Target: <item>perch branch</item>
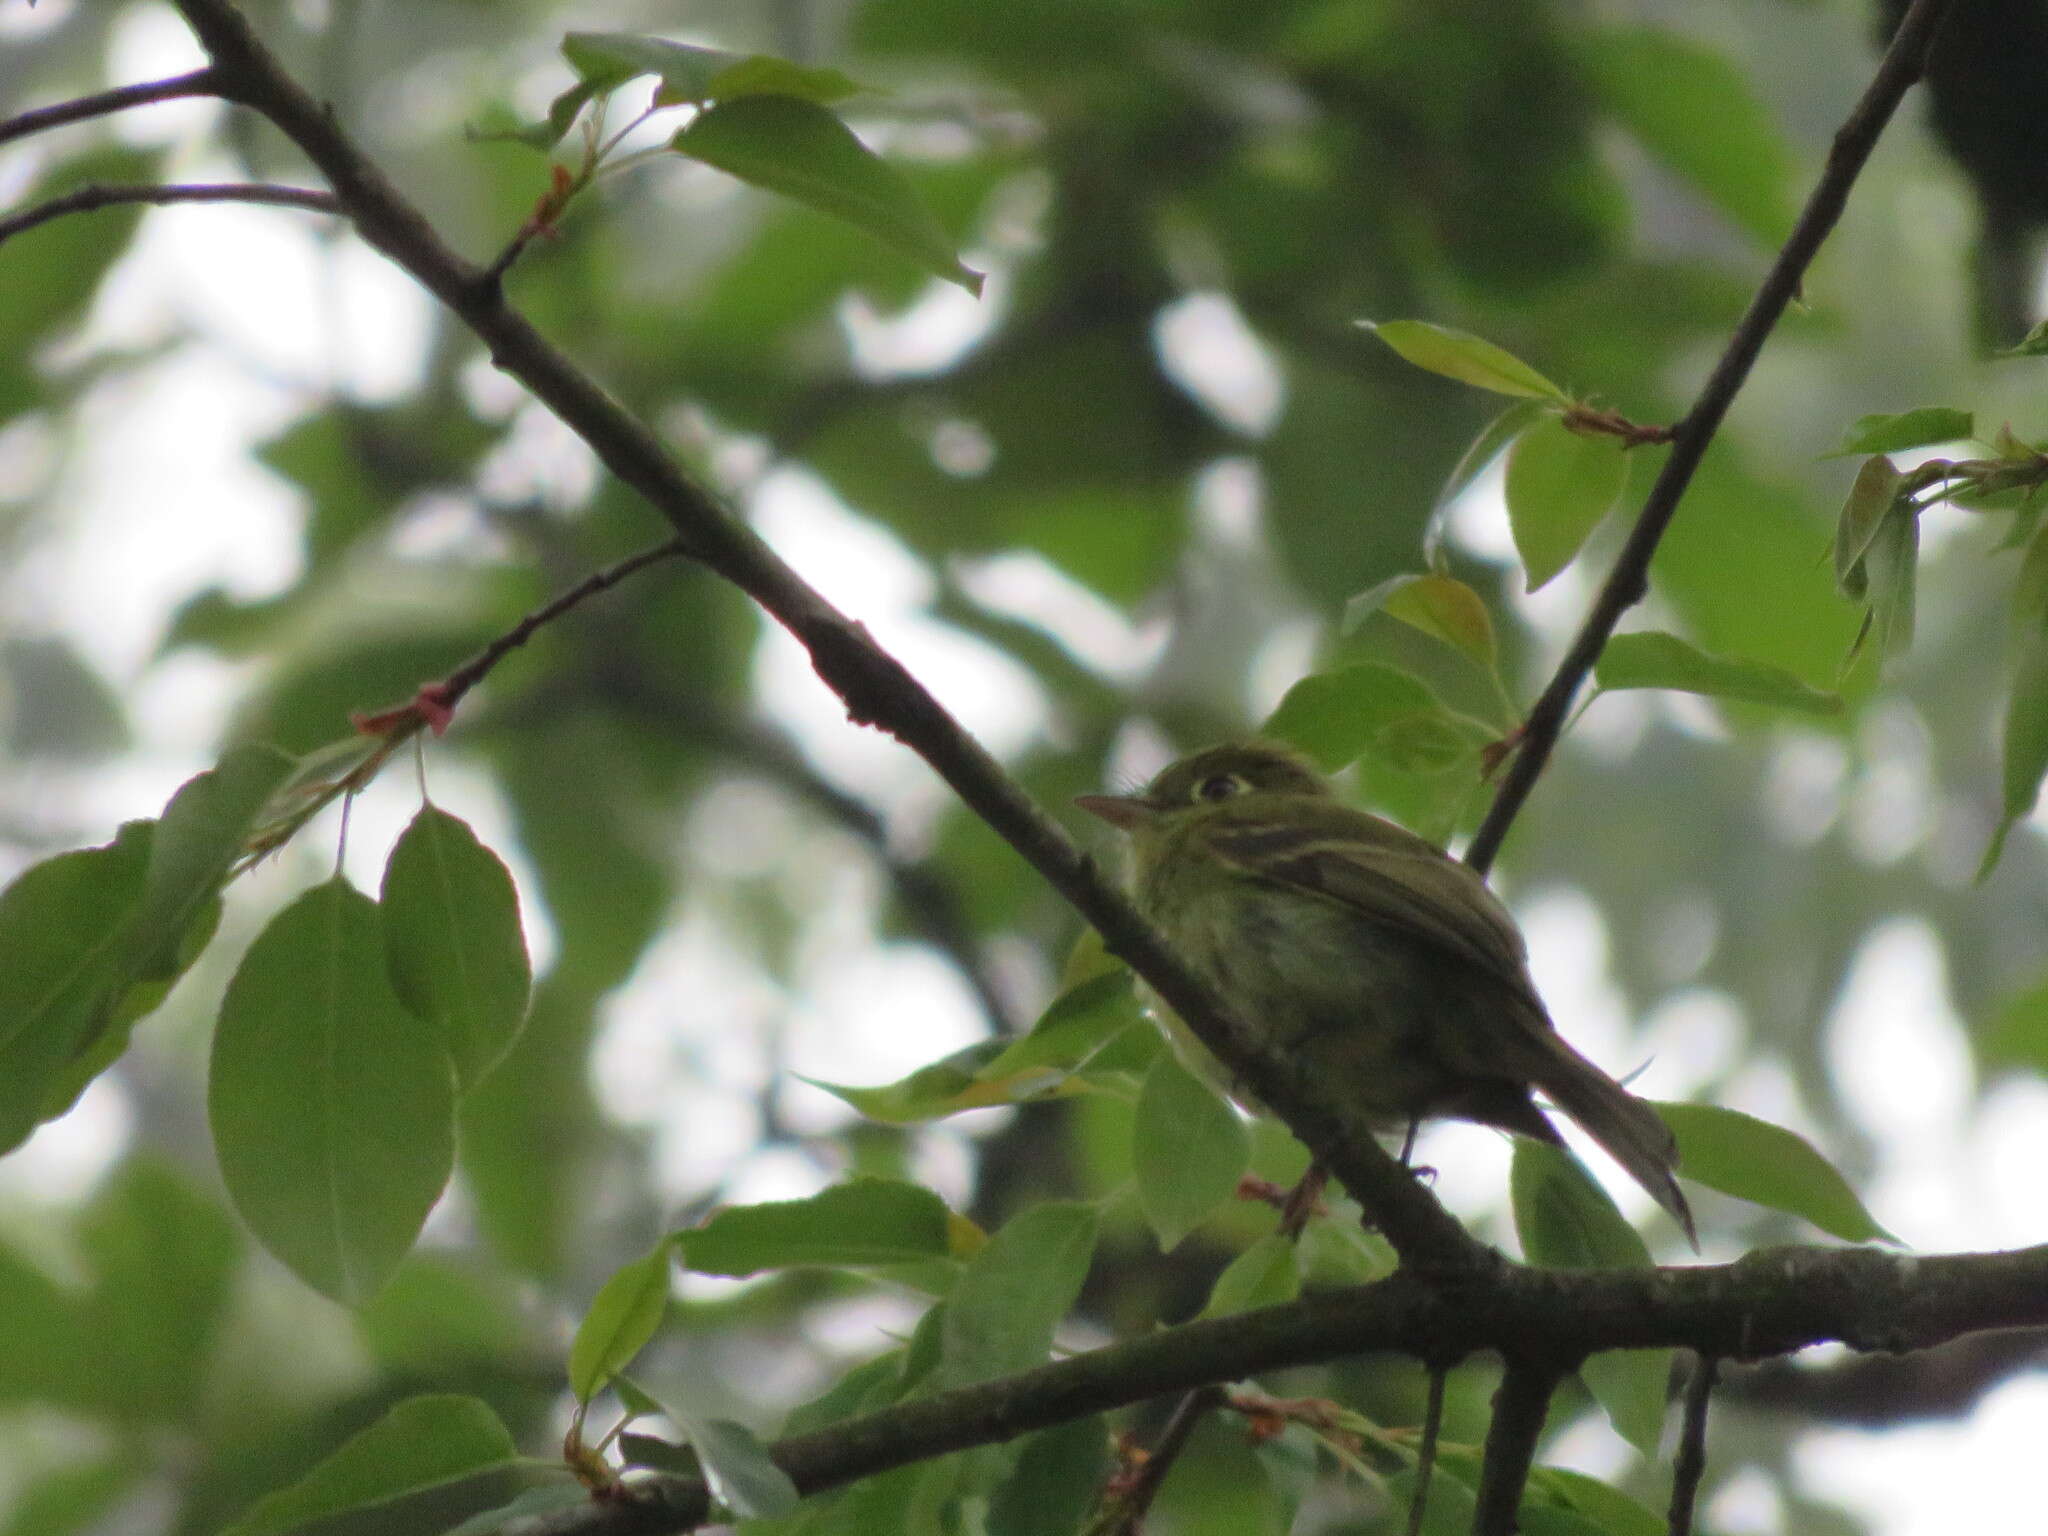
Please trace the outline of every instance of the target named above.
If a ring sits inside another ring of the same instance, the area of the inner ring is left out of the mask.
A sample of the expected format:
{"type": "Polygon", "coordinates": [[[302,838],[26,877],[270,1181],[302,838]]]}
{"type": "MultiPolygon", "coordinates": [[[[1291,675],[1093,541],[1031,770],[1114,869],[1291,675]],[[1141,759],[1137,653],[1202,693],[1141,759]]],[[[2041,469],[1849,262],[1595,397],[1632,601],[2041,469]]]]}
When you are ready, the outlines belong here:
{"type": "Polygon", "coordinates": [[[216,94],[212,68],[203,68],[155,82],[112,89],[23,112],[0,123],[0,145],[57,127],[160,101],[216,94]]]}
{"type": "Polygon", "coordinates": [[[255,183],[224,183],[218,184],[128,185],[90,185],[51,199],[0,220],[0,243],[61,217],[115,206],[138,204],[165,205],[184,203],[248,203],[292,207],[330,214],[345,212],[334,196],[320,190],[255,183]]]}

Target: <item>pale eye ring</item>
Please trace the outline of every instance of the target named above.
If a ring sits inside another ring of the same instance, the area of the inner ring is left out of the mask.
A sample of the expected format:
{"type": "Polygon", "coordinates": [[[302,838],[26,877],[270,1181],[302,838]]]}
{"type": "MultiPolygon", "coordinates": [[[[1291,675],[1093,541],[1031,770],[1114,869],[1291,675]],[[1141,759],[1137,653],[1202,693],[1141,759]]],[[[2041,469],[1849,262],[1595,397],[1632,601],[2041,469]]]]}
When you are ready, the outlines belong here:
{"type": "Polygon", "coordinates": [[[1241,776],[1233,773],[1221,773],[1205,778],[1196,787],[1195,794],[1198,799],[1209,801],[1219,801],[1243,792],[1249,786],[1241,776]]]}

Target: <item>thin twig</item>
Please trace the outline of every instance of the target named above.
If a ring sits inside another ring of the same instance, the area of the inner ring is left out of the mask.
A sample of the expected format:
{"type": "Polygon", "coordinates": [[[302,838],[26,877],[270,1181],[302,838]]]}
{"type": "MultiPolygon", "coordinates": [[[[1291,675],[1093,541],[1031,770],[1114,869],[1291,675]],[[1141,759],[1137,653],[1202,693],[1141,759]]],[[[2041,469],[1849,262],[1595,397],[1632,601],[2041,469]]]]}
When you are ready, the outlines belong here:
{"type": "Polygon", "coordinates": [[[1406,1536],[1421,1536],[1437,1452],[1445,1401],[1448,1370],[1439,1364],[1430,1368],[1428,1393],[1415,1471],[1415,1482],[1409,1514],[1406,1536]]]}
{"type": "Polygon", "coordinates": [[[1209,1385],[1190,1392],[1178,1404],[1151,1451],[1126,1486],[1113,1495],[1116,1507],[1112,1523],[1104,1528],[1105,1536],[1135,1536],[1158,1492],[1202,1420],[1226,1401],[1226,1393],[1220,1386],[1209,1385]]]}
{"type": "Polygon", "coordinates": [[[1557,742],[1573,700],[1623,614],[1647,593],[1651,561],[1708,447],[1771,331],[1800,289],[1805,272],[1842,213],[1849,192],[1905,92],[1921,77],[1927,45],[1951,0],[1914,0],[1866,91],[1835,136],[1827,162],[1797,222],[1690,411],[1671,430],[1672,449],[1616,562],[1566,655],[1529,714],[1514,759],[1465,857],[1472,868],[1485,874],[1557,742]]]}
{"type": "Polygon", "coordinates": [[[1513,1536],[1517,1529],[1517,1513],[1559,1375],[1552,1366],[1510,1358],[1493,1403],[1493,1414],[1485,1443],[1473,1525],[1473,1536],[1513,1536]]]}
{"type": "Polygon", "coordinates": [[[159,81],[113,89],[26,111],[0,123],[0,144],[72,123],[160,101],[217,94],[214,71],[210,66],[159,81]]]}
{"type": "Polygon", "coordinates": [[[1681,1437],[1675,1462],[1669,1511],[1668,1536],[1690,1536],[1694,1528],[1695,1507],[1706,1464],[1706,1427],[1709,1403],[1718,1375],[1718,1356],[1700,1353],[1684,1396],[1681,1437]]]}
{"type": "Polygon", "coordinates": [[[332,194],[321,190],[256,183],[151,185],[88,185],[0,220],[0,243],[60,217],[116,206],[140,204],[165,205],[184,203],[245,203],[292,207],[334,215],[344,214],[344,208],[332,194]]]}
{"type": "Polygon", "coordinates": [[[671,539],[599,570],[528,615],[440,681],[442,701],[451,709],[511,651],[525,644],[535,632],[593,596],[611,588],[647,566],[688,554],[688,545],[680,538],[671,539]]]}

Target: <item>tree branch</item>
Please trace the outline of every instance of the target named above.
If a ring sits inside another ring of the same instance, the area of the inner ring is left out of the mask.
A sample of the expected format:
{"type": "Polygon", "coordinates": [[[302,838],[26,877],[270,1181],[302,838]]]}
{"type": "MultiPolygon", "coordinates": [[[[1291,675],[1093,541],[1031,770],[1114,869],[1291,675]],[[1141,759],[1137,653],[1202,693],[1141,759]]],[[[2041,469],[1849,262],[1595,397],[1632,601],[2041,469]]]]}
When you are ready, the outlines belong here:
{"type": "Polygon", "coordinates": [[[154,82],[117,88],[27,111],[0,123],[0,145],[67,124],[128,109],[135,106],[179,98],[216,94],[213,70],[209,67],[154,82]]]}
{"type": "MultiPolygon", "coordinates": [[[[779,1442],[770,1453],[806,1496],[906,1464],[1200,1386],[1362,1352],[1395,1352],[1437,1363],[1488,1350],[1524,1357],[1532,1337],[1547,1351],[1538,1372],[1567,1370],[1589,1354],[1616,1348],[1683,1347],[1721,1358],[1758,1359],[1837,1340],[1860,1350],[1910,1351],[1984,1329],[2048,1323],[2048,1245],[2014,1252],[1918,1257],[1867,1249],[1766,1248],[1730,1265],[1663,1270],[1562,1271],[1507,1267],[1489,1275],[1427,1276],[1406,1269],[1372,1285],[1325,1292],[1288,1305],[1170,1328],[1003,1379],[920,1398],[779,1442]]],[[[634,1484],[637,1499],[579,1507],[538,1519],[525,1536],[646,1536],[689,1529],[707,1516],[708,1497],[700,1482],[664,1476],[634,1484]]]]}
{"type": "Polygon", "coordinates": [[[1517,750],[1493,802],[1464,858],[1482,874],[1490,868],[1512,823],[1546,765],[1579,690],[1624,613],[1647,594],[1651,561],[1706,451],[1771,331],[1800,289],[1805,272],[1842,213],[1849,192],[1905,92],[1921,77],[1927,47],[1952,0],[1915,0],[1893,38],[1868,88],[1834,137],[1825,167],[1794,227],[1691,409],[1671,431],[1672,449],[1646,499],[1643,510],[1571,646],[1524,723],[1517,750]]]}
{"type": "Polygon", "coordinates": [[[651,432],[512,309],[484,270],[449,249],[419,210],[405,200],[318,103],[269,55],[229,0],[176,0],[213,62],[220,95],[260,112],[297,144],[325,176],[360,236],[385,253],[453,311],[489,346],[495,365],[517,379],[586,442],[614,475],[641,494],[674,528],[693,558],[742,589],[804,645],[819,676],[840,696],[854,722],[880,727],[919,753],[964,802],[1027,860],[1101,933],[1109,950],[1130,964],[1267,1103],[1286,1107],[1288,1123],[1373,1215],[1406,1262],[1442,1271],[1468,1270],[1498,1261],[1375,1141],[1371,1124],[1341,1086],[1318,1079],[1228,1013],[1126,898],[894,656],[808,585],[739,517],[685,473],[651,432]]]}
{"type": "Polygon", "coordinates": [[[1556,1367],[1547,1361],[1540,1364],[1511,1357],[1493,1401],[1493,1411],[1484,1448],[1473,1525],[1474,1536],[1513,1536],[1518,1528],[1517,1515],[1551,1400],[1561,1377],[1556,1367]]]}
{"type": "Polygon", "coordinates": [[[1668,1517],[1668,1536],[1692,1536],[1698,1494],[1706,1466],[1706,1429],[1709,1406],[1718,1375],[1719,1360],[1711,1354],[1700,1354],[1695,1359],[1694,1370],[1685,1392],[1681,1438],[1674,1470],[1668,1517]]]}
{"type": "Polygon", "coordinates": [[[236,202],[293,207],[330,214],[345,212],[336,197],[318,190],[257,183],[225,183],[219,184],[127,185],[89,185],[0,220],[0,243],[57,218],[120,205],[236,202]]]}

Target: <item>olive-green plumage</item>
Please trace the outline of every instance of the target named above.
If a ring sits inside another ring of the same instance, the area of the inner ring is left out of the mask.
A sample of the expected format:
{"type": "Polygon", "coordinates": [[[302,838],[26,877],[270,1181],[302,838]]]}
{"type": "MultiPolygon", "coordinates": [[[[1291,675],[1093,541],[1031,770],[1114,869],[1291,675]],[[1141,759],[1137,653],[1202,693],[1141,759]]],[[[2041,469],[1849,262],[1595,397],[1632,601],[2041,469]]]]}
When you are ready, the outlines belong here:
{"type": "MultiPolygon", "coordinates": [[[[1530,1096],[1537,1089],[1580,1124],[1693,1236],[1690,1210],[1673,1177],[1677,1148],[1656,1112],[1580,1055],[1558,1035],[1534,988],[1520,931],[1477,874],[1413,833],[1339,802],[1325,779],[1288,748],[1251,742],[1214,748],[1168,766],[1137,796],[1084,796],[1082,806],[1130,835],[1136,903],[1244,1021],[1343,1083],[1389,1128],[1432,1117],[1463,1118],[1557,1144],[1560,1138],[1530,1096]]],[[[1185,1055],[1227,1087],[1244,1094],[1177,1020],[1168,1022],[1185,1055]]]]}

